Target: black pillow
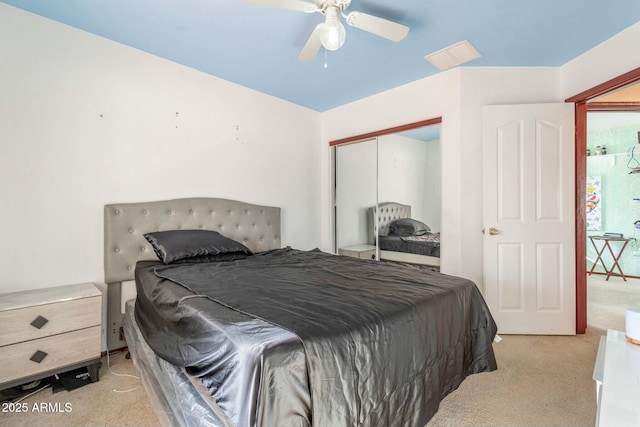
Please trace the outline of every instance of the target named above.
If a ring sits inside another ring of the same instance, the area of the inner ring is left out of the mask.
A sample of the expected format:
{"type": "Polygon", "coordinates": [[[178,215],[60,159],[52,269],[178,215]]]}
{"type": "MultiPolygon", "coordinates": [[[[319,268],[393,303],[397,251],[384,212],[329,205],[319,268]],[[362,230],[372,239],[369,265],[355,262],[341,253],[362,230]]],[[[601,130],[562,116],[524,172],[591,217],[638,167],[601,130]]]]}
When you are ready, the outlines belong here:
{"type": "Polygon", "coordinates": [[[402,237],[411,236],[418,236],[423,235],[429,232],[430,228],[425,224],[417,220],[409,218],[400,218],[392,221],[389,226],[389,231],[388,235],[393,236],[398,236],[402,237]]]}
{"type": "Polygon", "coordinates": [[[172,230],[148,233],[144,234],[145,239],[152,245],[154,251],[160,260],[166,264],[182,262],[196,262],[233,259],[244,256],[253,254],[251,250],[245,246],[214,231],[197,229],[199,230],[172,230]]]}

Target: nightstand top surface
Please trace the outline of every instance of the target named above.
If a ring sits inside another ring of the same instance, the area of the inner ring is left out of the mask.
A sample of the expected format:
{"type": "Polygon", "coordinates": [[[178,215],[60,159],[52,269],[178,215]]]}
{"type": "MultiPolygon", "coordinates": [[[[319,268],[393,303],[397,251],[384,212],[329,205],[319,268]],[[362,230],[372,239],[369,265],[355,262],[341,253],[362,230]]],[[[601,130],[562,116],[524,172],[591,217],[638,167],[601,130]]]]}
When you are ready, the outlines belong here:
{"type": "Polygon", "coordinates": [[[77,284],[60,286],[0,294],[0,311],[12,310],[39,305],[55,303],[90,297],[101,296],[101,291],[92,283],[77,284]]]}

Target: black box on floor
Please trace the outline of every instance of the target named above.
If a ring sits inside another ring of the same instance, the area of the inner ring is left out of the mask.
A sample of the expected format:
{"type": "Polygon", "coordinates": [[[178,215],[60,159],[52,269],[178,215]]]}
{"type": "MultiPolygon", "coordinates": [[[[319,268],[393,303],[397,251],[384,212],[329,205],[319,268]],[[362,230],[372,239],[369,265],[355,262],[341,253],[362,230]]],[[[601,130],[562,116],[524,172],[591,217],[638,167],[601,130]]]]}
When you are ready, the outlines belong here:
{"type": "Polygon", "coordinates": [[[0,402],[16,400],[51,386],[53,393],[64,391],[71,391],[91,383],[91,379],[89,375],[88,369],[84,367],[34,381],[0,391],[0,402]]]}
{"type": "Polygon", "coordinates": [[[84,367],[56,375],[54,381],[52,381],[52,388],[54,394],[60,391],[71,391],[91,383],[91,380],[87,368],[84,367]]]}

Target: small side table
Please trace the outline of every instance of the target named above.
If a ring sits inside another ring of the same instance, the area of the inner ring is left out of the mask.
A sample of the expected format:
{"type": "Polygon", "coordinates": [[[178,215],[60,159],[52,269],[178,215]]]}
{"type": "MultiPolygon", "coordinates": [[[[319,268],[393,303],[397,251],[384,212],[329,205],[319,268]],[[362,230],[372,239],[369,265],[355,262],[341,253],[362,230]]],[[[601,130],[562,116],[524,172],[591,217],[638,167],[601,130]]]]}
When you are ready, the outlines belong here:
{"type": "Polygon", "coordinates": [[[372,245],[367,245],[364,244],[360,245],[356,245],[344,247],[338,249],[338,255],[348,256],[361,259],[376,259],[376,247],[372,245]]]}
{"type": "Polygon", "coordinates": [[[626,277],[619,264],[619,260],[626,247],[630,240],[629,238],[600,236],[588,236],[592,244],[596,251],[597,257],[592,267],[589,272],[590,276],[599,262],[602,265],[607,275],[606,280],[608,281],[611,276],[622,277],[624,281],[626,281],[626,277]],[[607,247],[612,257],[613,263],[610,269],[607,269],[602,256],[607,247]],[[610,245],[610,242],[622,242],[622,246],[617,254],[615,253],[610,245]],[[603,241],[604,243],[599,250],[595,241],[603,241]],[[613,272],[616,267],[619,273],[613,272]]]}
{"type": "Polygon", "coordinates": [[[0,390],[2,390],[75,369],[87,367],[91,382],[98,382],[101,359],[102,292],[92,283],[81,284],[55,287],[9,293],[0,295],[0,371],[0,390]]]}

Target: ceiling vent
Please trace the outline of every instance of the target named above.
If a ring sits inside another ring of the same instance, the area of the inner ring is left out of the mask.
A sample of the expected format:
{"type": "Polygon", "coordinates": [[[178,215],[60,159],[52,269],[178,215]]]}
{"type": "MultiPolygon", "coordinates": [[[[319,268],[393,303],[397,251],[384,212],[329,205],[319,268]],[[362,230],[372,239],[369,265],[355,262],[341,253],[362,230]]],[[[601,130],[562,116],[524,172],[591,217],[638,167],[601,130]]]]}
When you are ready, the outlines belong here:
{"type": "Polygon", "coordinates": [[[425,56],[424,58],[440,70],[445,70],[462,64],[478,58],[482,55],[466,40],[465,40],[425,56]]]}

